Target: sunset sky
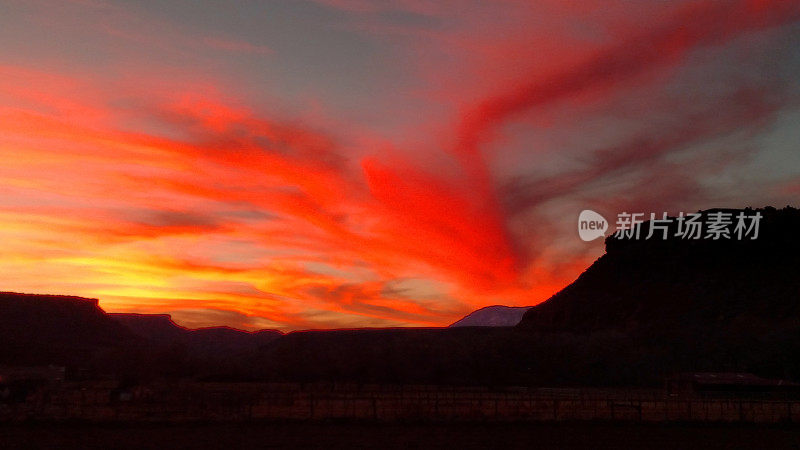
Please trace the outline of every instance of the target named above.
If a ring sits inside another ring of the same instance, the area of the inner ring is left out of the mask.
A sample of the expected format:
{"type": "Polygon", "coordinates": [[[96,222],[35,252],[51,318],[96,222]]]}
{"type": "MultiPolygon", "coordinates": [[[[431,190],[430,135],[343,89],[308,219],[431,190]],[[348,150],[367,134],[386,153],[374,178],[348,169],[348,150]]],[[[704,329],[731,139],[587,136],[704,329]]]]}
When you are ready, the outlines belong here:
{"type": "Polygon", "coordinates": [[[207,1],[1,0],[0,5],[0,291],[80,295],[95,298],[109,312],[171,313],[178,323],[192,327],[212,325],[289,330],[319,328],[446,325],[477,308],[493,304],[534,305],[572,281],[603,252],[602,240],[584,243],[575,231],[578,213],[588,207],[613,219],[620,211],[672,213],[710,208],[797,204],[800,197],[800,1],[343,0],[207,1]]]}

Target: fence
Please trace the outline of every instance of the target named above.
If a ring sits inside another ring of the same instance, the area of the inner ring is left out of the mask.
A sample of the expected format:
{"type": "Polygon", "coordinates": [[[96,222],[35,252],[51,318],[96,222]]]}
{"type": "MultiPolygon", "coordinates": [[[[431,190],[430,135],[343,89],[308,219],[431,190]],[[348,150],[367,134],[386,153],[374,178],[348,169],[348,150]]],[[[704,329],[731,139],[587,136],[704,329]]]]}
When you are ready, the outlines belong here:
{"type": "Polygon", "coordinates": [[[660,390],[624,389],[542,389],[520,388],[493,389],[469,387],[270,384],[248,383],[185,383],[143,386],[122,390],[111,384],[64,384],[57,386],[47,386],[29,395],[23,402],[0,404],[0,421],[43,420],[132,421],[225,421],[248,420],[355,420],[378,421],[482,421],[490,422],[532,421],[721,422],[777,423],[782,422],[800,422],[800,400],[725,398],[686,398],[670,397],[660,390]]]}

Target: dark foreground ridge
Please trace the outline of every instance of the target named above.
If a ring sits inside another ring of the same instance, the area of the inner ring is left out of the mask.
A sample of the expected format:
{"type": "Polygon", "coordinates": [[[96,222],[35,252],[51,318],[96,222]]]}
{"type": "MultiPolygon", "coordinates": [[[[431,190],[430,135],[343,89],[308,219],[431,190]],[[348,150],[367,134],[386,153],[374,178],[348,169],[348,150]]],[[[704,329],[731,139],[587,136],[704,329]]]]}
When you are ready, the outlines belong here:
{"type": "Polygon", "coordinates": [[[666,378],[682,373],[706,372],[751,373],[770,379],[800,380],[800,267],[800,213],[795,208],[758,210],[763,216],[758,240],[687,241],[678,239],[640,241],[606,240],[607,252],[572,284],[543,304],[530,308],[517,327],[475,327],[342,330],[294,332],[283,335],[274,332],[250,333],[222,328],[190,331],[177,326],[165,316],[109,315],[98,308],[96,301],[71,297],[0,295],[0,366],[65,365],[67,378],[116,380],[132,386],[162,380],[255,382],[390,384],[399,385],[522,386],[635,386],[662,387],[666,378]]]}
{"type": "Polygon", "coordinates": [[[127,328],[111,319],[98,305],[98,300],[67,296],[31,295],[2,292],[0,296],[0,365],[14,365],[21,366],[30,365],[53,364],[76,367],[93,358],[103,349],[110,351],[122,351],[136,341],[136,336],[127,328]]]}
{"type": "MultiPolygon", "coordinates": [[[[759,210],[745,210],[746,214],[761,213],[760,234],[756,239],[686,239],[675,236],[676,226],[671,227],[668,239],[631,240],[611,236],[606,239],[606,253],[594,263],[574,282],[545,302],[528,311],[520,323],[520,328],[531,330],[578,333],[605,331],[650,335],[679,333],[698,340],[701,345],[723,337],[748,336],[766,338],[795,329],[800,323],[800,279],[797,275],[800,268],[800,211],[790,208],[779,210],[768,208],[759,210]]],[[[713,210],[730,212],[735,217],[737,210],[713,210]]],[[[648,229],[648,222],[641,228],[648,229]]]]}

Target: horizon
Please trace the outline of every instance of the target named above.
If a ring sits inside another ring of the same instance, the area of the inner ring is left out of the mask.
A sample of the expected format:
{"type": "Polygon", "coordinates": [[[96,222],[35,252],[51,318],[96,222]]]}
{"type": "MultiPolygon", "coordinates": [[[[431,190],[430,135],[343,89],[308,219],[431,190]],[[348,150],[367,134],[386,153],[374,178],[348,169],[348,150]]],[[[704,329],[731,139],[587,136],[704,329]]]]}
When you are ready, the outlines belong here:
{"type": "MultiPolygon", "coordinates": [[[[0,291],[0,296],[4,295],[30,297],[38,300],[42,298],[55,298],[67,300],[75,300],[88,301],[108,315],[118,315],[154,317],[159,316],[165,317],[173,325],[186,331],[192,331],[221,328],[253,334],[266,331],[279,333],[284,335],[296,332],[327,331],[391,330],[406,329],[447,329],[455,326],[470,327],[513,327],[517,324],[505,324],[501,325],[486,322],[487,318],[477,315],[480,325],[457,325],[461,322],[474,317],[482,311],[494,308],[523,309],[527,310],[554,298],[550,297],[537,305],[521,306],[513,306],[497,304],[482,306],[468,313],[449,324],[429,326],[372,326],[327,328],[321,327],[283,330],[275,328],[240,328],[230,325],[215,323],[207,323],[196,326],[181,324],[168,312],[143,313],[139,312],[113,312],[103,310],[100,299],[66,294],[44,294],[4,291],[0,291]]],[[[744,212],[749,211],[756,211],[761,218],[760,212],[776,212],[780,213],[798,211],[796,207],[789,205],[779,208],[769,205],[764,207],[726,208],[713,208],[697,211],[698,214],[707,214],[711,212],[723,210],[744,212]]],[[[617,239],[639,241],[651,240],[650,238],[638,237],[626,237],[624,233],[618,234],[630,228],[621,228],[618,223],[616,228],[611,232],[606,231],[603,235],[603,243],[608,239],[617,239]]],[[[674,242],[688,242],[685,236],[670,233],[667,238],[674,242]]],[[[651,220],[646,219],[634,225],[645,229],[651,228],[651,220]]],[[[554,294],[558,294],[575,282],[577,279],[559,289],[554,294]]],[[[579,276],[589,270],[597,259],[583,270],[579,276]]],[[[742,239],[726,239],[733,242],[740,241],[742,239]]],[[[734,223],[730,223],[728,227],[729,231],[734,223]]],[[[601,256],[608,254],[606,249],[601,256]]],[[[755,235],[754,240],[759,237],[755,235]]],[[[579,227],[581,223],[579,218],[579,227]]]]}
{"type": "MultiPolygon", "coordinates": [[[[111,312],[103,310],[106,314],[113,315],[128,315],[132,316],[161,317],[167,318],[171,324],[188,331],[200,330],[212,328],[222,328],[250,333],[256,333],[262,331],[275,331],[285,334],[296,332],[315,331],[337,331],[368,330],[385,329],[389,330],[398,329],[409,329],[418,328],[427,329],[448,328],[450,325],[436,326],[431,326],[409,327],[405,326],[391,327],[366,327],[344,328],[320,328],[298,329],[290,330],[286,331],[275,329],[262,328],[258,329],[250,329],[238,328],[222,324],[211,324],[193,328],[188,327],[176,322],[170,313],[145,313],[111,312]]],[[[5,295],[31,297],[39,299],[43,297],[70,300],[74,300],[89,301],[97,306],[102,310],[102,307],[99,303],[101,299],[64,294],[42,294],[6,291],[0,291],[0,296],[5,295]]],[[[528,308],[526,307],[510,307],[503,305],[489,305],[472,312],[478,311],[482,309],[496,307],[521,308],[528,308]]],[[[472,314],[470,313],[464,318],[472,314]]]]}
{"type": "Polygon", "coordinates": [[[225,326],[249,331],[426,327],[444,327],[487,305],[534,306],[566,287],[603,253],[603,239],[583,242],[575,229],[579,212],[592,209],[608,219],[624,212],[657,213],[792,204],[800,193],[800,51],[800,5],[788,0],[565,3],[551,0],[537,2],[312,0],[220,5],[205,1],[12,1],[0,6],[0,261],[0,291],[91,297],[108,313],[168,314],[183,327],[225,326]]]}

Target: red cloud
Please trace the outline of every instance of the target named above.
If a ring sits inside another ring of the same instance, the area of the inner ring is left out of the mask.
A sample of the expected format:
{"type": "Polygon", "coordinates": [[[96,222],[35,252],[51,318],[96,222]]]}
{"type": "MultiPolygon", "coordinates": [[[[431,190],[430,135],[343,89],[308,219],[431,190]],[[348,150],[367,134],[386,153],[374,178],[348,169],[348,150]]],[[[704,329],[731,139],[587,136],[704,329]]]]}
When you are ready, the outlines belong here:
{"type": "MultiPolygon", "coordinates": [[[[373,18],[400,11],[428,18],[412,27],[432,29],[424,34],[436,48],[483,46],[475,51],[486,77],[464,81],[473,91],[463,98],[464,86],[449,86],[419,104],[442,107],[441,97],[462,105],[457,126],[448,129],[447,112],[437,115],[414,103],[385,105],[387,117],[417,107],[423,120],[434,117],[440,122],[421,125],[408,142],[431,142],[424,148],[395,148],[355,131],[338,135],[312,124],[282,119],[239,99],[224,78],[172,68],[121,70],[121,81],[79,71],[35,70],[22,63],[0,66],[0,237],[6,245],[0,280],[9,289],[97,296],[109,310],[174,311],[196,324],[228,312],[229,318],[254,327],[264,324],[285,329],[351,326],[444,325],[471,309],[493,303],[533,304],[566,285],[595,255],[550,246],[564,232],[539,210],[553,200],[604,199],[583,190],[587,184],[624,174],[637,193],[630,202],[669,205],[685,197],[705,198],[702,186],[690,177],[680,184],[683,166],[665,159],[678,150],[753,126],[759,129],[791,101],[770,99],[784,87],[749,86],[716,96],[718,113],[707,103],[692,113],[679,101],[670,126],[636,128],[630,138],[588,147],[565,168],[544,167],[539,176],[508,175],[498,169],[498,155],[488,149],[508,124],[528,113],[585,94],[611,97],[623,88],[655,82],[652,73],[675,68],[696,49],[725,44],[744,34],[795,21],[800,15],[797,1],[698,2],[678,4],[673,13],[618,32],[572,53],[577,40],[569,39],[567,55],[551,65],[522,73],[490,68],[488,62],[525,55],[528,43],[512,30],[480,43],[485,31],[468,43],[436,24],[449,18],[450,10],[435,2],[333,2],[326,2],[373,18]],[[428,280],[437,291],[392,288],[398,280],[428,280]]],[[[143,34],[124,26],[130,11],[100,8],[109,20],[105,34],[152,49],[166,47],[170,56],[205,48],[257,55],[271,53],[268,48],[242,41],[169,32],[143,34]]],[[[689,158],[692,168],[711,174],[715,158],[689,158]]],[[[555,14],[563,4],[550,1],[543,9],[555,14]]],[[[505,2],[517,11],[530,7],[526,2],[505,2]]],[[[559,38],[535,48],[559,49],[559,38]]],[[[461,18],[475,13],[469,8],[456,8],[461,18]]],[[[119,66],[128,68],[146,65],[139,60],[119,66]]],[[[462,73],[447,73],[452,84],[462,73]]],[[[487,25],[476,16],[466,22],[487,25]]]]}
{"type": "Polygon", "coordinates": [[[493,138],[500,126],[527,110],[576,95],[588,90],[606,89],[627,82],[651,69],[673,65],[697,47],[723,43],[745,33],[791,22],[800,18],[800,4],[790,0],[740,0],[731,2],[703,1],[686,4],[661,23],[650,24],[647,31],[627,34],[622,40],[596,52],[583,62],[567,70],[544,79],[534,79],[520,82],[511,88],[486,98],[464,112],[457,136],[456,152],[469,160],[479,158],[481,144],[493,138]]]}

